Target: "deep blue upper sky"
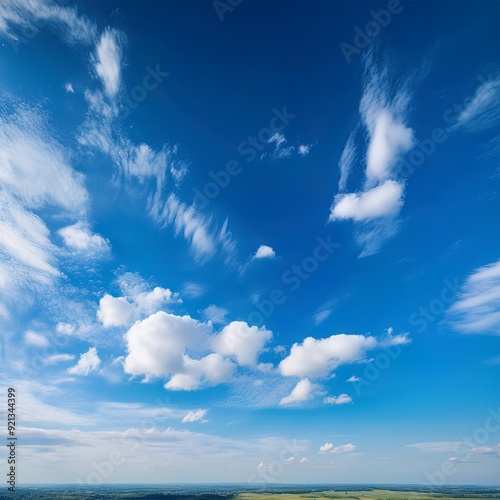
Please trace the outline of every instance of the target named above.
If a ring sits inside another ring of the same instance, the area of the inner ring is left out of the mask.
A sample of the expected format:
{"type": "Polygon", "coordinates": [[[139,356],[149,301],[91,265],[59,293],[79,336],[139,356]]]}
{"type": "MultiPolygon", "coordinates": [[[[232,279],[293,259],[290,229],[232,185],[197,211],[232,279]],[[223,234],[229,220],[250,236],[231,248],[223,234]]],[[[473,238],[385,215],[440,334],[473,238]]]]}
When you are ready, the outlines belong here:
{"type": "Polygon", "coordinates": [[[496,471],[500,454],[498,404],[500,311],[499,164],[500,138],[500,2],[471,2],[237,1],[53,2],[49,0],[6,0],[0,7],[0,294],[2,385],[18,391],[25,482],[373,482],[498,484],[496,471]],[[109,475],[98,466],[117,457],[109,475]]]}

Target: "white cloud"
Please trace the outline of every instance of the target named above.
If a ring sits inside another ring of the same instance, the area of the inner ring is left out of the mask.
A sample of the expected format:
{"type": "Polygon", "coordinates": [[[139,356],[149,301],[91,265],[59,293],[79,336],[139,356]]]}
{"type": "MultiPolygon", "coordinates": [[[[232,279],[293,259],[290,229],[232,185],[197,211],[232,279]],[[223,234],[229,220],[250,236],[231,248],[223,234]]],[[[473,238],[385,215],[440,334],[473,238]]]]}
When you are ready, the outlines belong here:
{"type": "Polygon", "coordinates": [[[405,447],[415,448],[423,452],[428,453],[447,453],[456,452],[464,443],[457,441],[453,441],[451,442],[424,442],[408,445],[405,447]]]}
{"type": "MultiPolygon", "coordinates": [[[[296,147],[292,147],[294,146],[285,147],[287,141],[285,137],[282,133],[276,132],[268,139],[268,144],[274,144],[274,150],[271,155],[271,159],[276,160],[274,159],[279,159],[291,156],[296,147]]],[[[267,156],[267,153],[263,153],[262,157],[267,156]]]]}
{"type": "Polygon", "coordinates": [[[332,309],[326,309],[315,314],[314,317],[314,323],[317,325],[321,324],[324,321],[329,317],[332,311],[332,309]]]}
{"type": "Polygon", "coordinates": [[[398,182],[391,180],[387,180],[383,183],[367,191],[359,193],[353,193],[341,195],[337,195],[331,209],[330,220],[339,220],[352,219],[356,221],[360,221],[383,217],[397,213],[403,204],[402,195],[403,197],[404,186],[398,182]]]}
{"type": "Polygon", "coordinates": [[[46,357],[43,362],[47,365],[51,365],[56,364],[62,362],[71,361],[73,360],[75,356],[70,354],[57,354],[46,357]]]}
{"type": "Polygon", "coordinates": [[[447,312],[449,320],[455,329],[463,333],[474,334],[483,334],[500,335],[500,260],[477,269],[467,278],[459,294],[458,300],[451,306],[447,312]]]}
{"type": "Polygon", "coordinates": [[[328,442],[320,447],[319,452],[322,453],[331,453],[335,454],[350,453],[357,451],[357,446],[350,443],[344,444],[346,445],[335,446],[331,443],[328,442]]]}
{"type": "Polygon", "coordinates": [[[65,85],[65,89],[67,93],[75,93],[75,91],[71,83],[66,83],[65,85]]]}
{"type": "Polygon", "coordinates": [[[460,113],[457,118],[454,128],[458,128],[463,127],[472,131],[478,131],[490,128],[497,125],[500,121],[500,77],[496,77],[485,81],[478,87],[473,98],[468,103],[460,113]]]}
{"type": "Polygon", "coordinates": [[[201,296],[206,292],[206,288],[205,286],[198,283],[188,282],[184,284],[182,291],[182,295],[191,298],[196,298],[201,296]]]}
{"type": "Polygon", "coordinates": [[[338,405],[347,404],[352,402],[352,398],[349,395],[345,394],[341,394],[338,396],[329,396],[324,398],[324,403],[327,404],[338,405]]]}
{"type": "Polygon", "coordinates": [[[236,365],[215,352],[194,360],[193,355],[199,354],[208,350],[207,340],[212,332],[210,325],[197,321],[188,316],[177,316],[160,311],[141,321],[136,322],[125,335],[128,353],[124,361],[124,369],[126,373],[138,376],[142,375],[147,380],[154,377],[171,378],[165,385],[166,389],[176,390],[193,390],[204,386],[215,385],[227,381],[232,375],[236,365]]]}
{"type": "Polygon", "coordinates": [[[274,258],[275,256],[275,252],[272,247],[265,245],[260,245],[253,257],[255,259],[259,259],[274,258]]]}
{"type": "Polygon", "coordinates": [[[357,158],[356,147],[355,141],[356,137],[359,127],[355,127],[357,128],[350,134],[348,139],[342,152],[339,162],[340,177],[338,187],[339,194],[346,191],[348,177],[353,165],[357,158]]]}
{"type": "Polygon", "coordinates": [[[382,64],[375,60],[374,49],[369,49],[364,57],[365,71],[363,92],[359,108],[361,120],[349,137],[339,160],[340,176],[338,192],[330,209],[329,221],[352,220],[357,223],[355,236],[358,244],[362,249],[360,257],[371,255],[379,251],[385,241],[396,233],[398,226],[396,217],[404,203],[404,184],[403,177],[398,168],[402,155],[414,146],[414,131],[406,125],[406,118],[410,96],[411,82],[393,74],[387,61],[382,64]],[[355,142],[361,125],[368,131],[368,141],[366,145],[365,182],[358,193],[345,193],[348,176],[359,156],[355,142]]]}
{"type": "Polygon", "coordinates": [[[139,318],[151,315],[170,304],[182,302],[179,298],[177,293],[173,293],[170,289],[166,289],[161,287],[156,287],[151,291],[146,291],[147,283],[139,276],[131,273],[127,273],[119,278],[118,282],[125,296],[121,297],[116,297],[106,294],[100,299],[97,315],[104,327],[124,326],[139,318]]]}
{"type": "Polygon", "coordinates": [[[228,381],[232,376],[236,367],[233,363],[216,353],[212,353],[198,360],[190,358],[189,356],[184,356],[184,365],[180,373],[175,373],[165,385],[165,389],[176,390],[195,390],[205,386],[211,386],[220,384],[228,381]]]}
{"type": "Polygon", "coordinates": [[[45,23],[57,28],[61,33],[64,40],[70,43],[78,42],[88,44],[95,40],[96,26],[84,16],[79,16],[76,8],[69,6],[63,6],[50,0],[32,0],[28,1],[14,0],[3,0],[0,4],[0,35],[9,39],[17,53],[20,37],[15,28],[21,28],[21,37],[24,31],[34,33],[45,23]]]}
{"type": "Polygon", "coordinates": [[[183,417],[182,422],[182,423],[195,422],[200,421],[203,423],[207,421],[204,418],[208,410],[206,409],[199,409],[194,411],[190,411],[183,417]]]}
{"type": "Polygon", "coordinates": [[[284,397],[280,400],[280,406],[306,401],[311,399],[315,396],[315,391],[320,387],[315,384],[313,384],[306,378],[301,380],[300,380],[288,396],[284,397]]]}
{"type": "Polygon", "coordinates": [[[30,330],[25,333],[24,338],[25,343],[32,346],[39,347],[45,347],[49,345],[49,343],[45,336],[44,336],[33,331],[30,330]]]}
{"type": "Polygon", "coordinates": [[[318,340],[308,336],[301,344],[295,343],[292,347],[290,354],[280,362],[279,367],[281,374],[285,376],[310,377],[326,377],[333,370],[342,364],[359,362],[364,359],[366,351],[377,347],[377,340],[371,336],[338,334],[318,340]]]}
{"type": "Polygon", "coordinates": [[[59,322],[56,326],[56,332],[59,333],[66,335],[72,335],[75,331],[75,327],[69,323],[59,322]]]}
{"type": "Polygon", "coordinates": [[[120,89],[121,77],[121,48],[118,31],[107,28],[103,33],[96,48],[95,63],[95,69],[96,73],[102,82],[106,93],[110,98],[114,98],[120,89]]]}
{"type": "Polygon", "coordinates": [[[233,240],[232,235],[228,228],[228,223],[227,218],[220,229],[213,226],[211,219],[200,212],[192,205],[189,206],[179,200],[175,194],[171,193],[163,204],[158,191],[155,196],[150,198],[149,209],[152,218],[162,227],[169,225],[173,225],[176,235],[182,234],[189,243],[196,259],[202,261],[212,257],[215,253],[217,248],[221,248],[226,255],[231,255],[234,251],[236,242],[233,240]]]}
{"type": "MultiPolygon", "coordinates": [[[[84,177],[72,169],[67,158],[68,154],[50,135],[51,129],[44,117],[38,112],[18,103],[9,112],[4,108],[0,114],[0,286],[5,293],[13,293],[24,287],[35,289],[53,282],[59,275],[55,258],[56,248],[50,240],[50,232],[44,221],[34,212],[44,208],[52,208],[56,214],[63,213],[67,217],[80,217],[86,213],[88,196],[84,186],[84,177]]],[[[16,100],[9,96],[11,102],[16,100]]]]}
{"type": "Polygon", "coordinates": [[[361,380],[362,379],[356,376],[351,376],[348,380],[347,378],[347,382],[357,382],[361,380]]]}
{"type": "Polygon", "coordinates": [[[230,311],[226,309],[212,304],[205,308],[202,312],[205,319],[210,321],[214,324],[224,324],[227,322],[226,317],[230,311]]]}
{"type": "Polygon", "coordinates": [[[372,102],[366,104],[365,119],[370,135],[370,142],[367,153],[366,180],[369,187],[385,181],[392,175],[392,170],[402,153],[409,151],[413,145],[413,132],[394,116],[394,115],[388,108],[377,109],[378,104],[372,102]]]}
{"type": "Polygon", "coordinates": [[[99,308],[97,312],[97,318],[100,320],[104,327],[123,326],[128,324],[131,320],[133,312],[133,306],[123,297],[113,297],[106,293],[100,300],[99,304],[99,308]]]}
{"type": "Polygon", "coordinates": [[[307,156],[309,154],[311,147],[311,145],[307,145],[301,144],[303,145],[299,145],[298,149],[298,153],[303,157],[307,156]]]}
{"type": "Polygon", "coordinates": [[[110,245],[109,240],[102,237],[101,235],[92,233],[87,223],[83,222],[78,222],[72,225],[67,226],[59,230],[58,233],[63,239],[66,246],[74,251],[95,257],[100,256],[104,256],[110,252],[110,245]]]}
{"type": "Polygon", "coordinates": [[[235,321],[224,327],[222,331],[215,336],[212,343],[215,352],[227,356],[234,356],[240,366],[245,366],[256,367],[258,356],[263,352],[267,343],[271,341],[273,336],[271,331],[267,330],[264,327],[250,326],[245,322],[235,321]]]}
{"type": "Polygon", "coordinates": [[[85,353],[80,355],[80,359],[76,365],[68,369],[68,373],[78,375],[87,375],[94,371],[96,371],[101,363],[101,361],[98,356],[97,350],[94,346],[85,353]]]}

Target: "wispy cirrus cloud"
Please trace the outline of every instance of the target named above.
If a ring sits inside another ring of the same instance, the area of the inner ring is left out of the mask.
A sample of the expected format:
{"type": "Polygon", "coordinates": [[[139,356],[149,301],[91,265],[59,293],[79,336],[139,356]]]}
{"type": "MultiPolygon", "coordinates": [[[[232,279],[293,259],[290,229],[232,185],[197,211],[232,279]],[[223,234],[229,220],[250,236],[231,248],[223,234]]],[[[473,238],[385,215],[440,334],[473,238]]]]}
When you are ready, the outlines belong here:
{"type": "Polygon", "coordinates": [[[33,32],[43,24],[47,24],[61,33],[63,39],[69,43],[78,43],[91,44],[95,40],[97,31],[95,24],[86,17],[78,13],[77,9],[72,6],[63,6],[51,0],[3,0],[0,5],[0,35],[15,42],[19,41],[23,35],[18,31],[21,29],[33,32]]]}
{"type": "Polygon", "coordinates": [[[447,310],[448,319],[453,327],[460,332],[470,334],[481,334],[500,335],[500,260],[477,269],[466,279],[459,294],[458,300],[447,310]]]}

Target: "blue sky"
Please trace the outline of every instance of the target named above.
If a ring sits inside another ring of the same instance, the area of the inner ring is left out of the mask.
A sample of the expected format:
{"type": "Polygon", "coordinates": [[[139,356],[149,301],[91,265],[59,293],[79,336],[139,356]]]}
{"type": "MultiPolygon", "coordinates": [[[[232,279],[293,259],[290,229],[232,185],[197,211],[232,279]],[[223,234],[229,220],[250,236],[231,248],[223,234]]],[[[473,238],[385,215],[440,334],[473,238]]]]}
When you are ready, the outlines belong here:
{"type": "Polygon", "coordinates": [[[52,2],[48,0],[6,0],[0,7],[0,248],[1,386],[16,388],[20,440],[18,474],[20,482],[109,483],[133,482],[366,483],[498,484],[500,412],[498,401],[500,313],[499,165],[500,131],[499,2],[397,2],[152,2],[52,2]]]}

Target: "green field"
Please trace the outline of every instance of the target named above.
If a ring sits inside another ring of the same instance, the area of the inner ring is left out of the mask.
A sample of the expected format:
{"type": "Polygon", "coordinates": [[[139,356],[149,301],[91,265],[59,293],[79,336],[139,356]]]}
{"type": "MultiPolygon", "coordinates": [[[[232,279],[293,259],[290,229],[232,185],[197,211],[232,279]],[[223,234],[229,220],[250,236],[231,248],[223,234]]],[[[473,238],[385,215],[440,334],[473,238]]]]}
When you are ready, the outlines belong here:
{"type": "Polygon", "coordinates": [[[487,500],[500,498],[500,493],[495,495],[480,493],[467,492],[466,494],[454,495],[439,493],[404,491],[387,490],[379,489],[381,490],[359,491],[329,491],[298,494],[279,493],[275,494],[271,493],[242,493],[237,495],[237,500],[300,500],[304,499],[311,500],[336,499],[343,500],[410,500],[455,500],[458,498],[475,498],[487,500]]]}

